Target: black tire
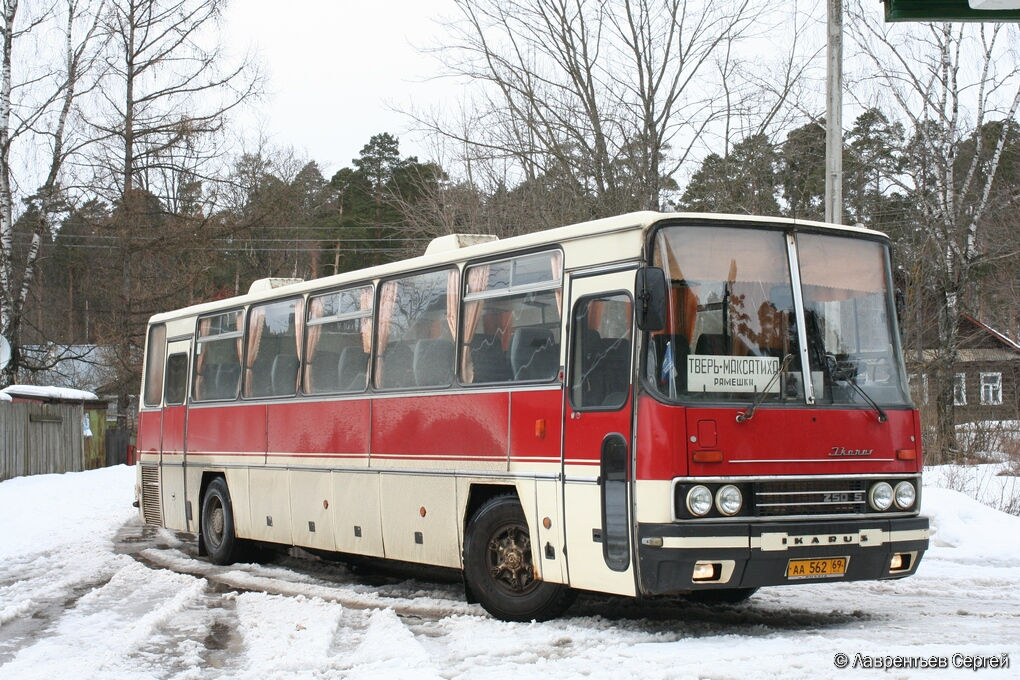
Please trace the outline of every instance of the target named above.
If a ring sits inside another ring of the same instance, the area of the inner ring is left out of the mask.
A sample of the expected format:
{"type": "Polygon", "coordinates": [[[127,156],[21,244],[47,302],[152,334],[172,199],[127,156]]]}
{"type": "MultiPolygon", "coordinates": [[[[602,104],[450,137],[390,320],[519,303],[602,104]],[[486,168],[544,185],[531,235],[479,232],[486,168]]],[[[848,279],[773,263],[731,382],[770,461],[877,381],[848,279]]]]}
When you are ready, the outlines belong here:
{"type": "Polygon", "coordinates": [[[727,589],[713,589],[693,591],[685,596],[687,600],[704,604],[733,604],[745,601],[751,597],[759,589],[755,588],[729,588],[727,589]]]}
{"type": "Polygon", "coordinates": [[[506,621],[542,621],[554,618],[563,613],[574,600],[575,594],[568,586],[544,582],[536,578],[527,522],[516,496],[502,495],[486,501],[471,518],[466,529],[464,549],[464,577],[469,592],[493,617],[506,621]]]}
{"type": "Polygon", "coordinates": [[[241,554],[242,544],[235,534],[231,501],[225,480],[220,476],[210,482],[203,497],[201,512],[201,540],[206,553],[212,562],[222,565],[230,564],[236,561],[241,554]]]}

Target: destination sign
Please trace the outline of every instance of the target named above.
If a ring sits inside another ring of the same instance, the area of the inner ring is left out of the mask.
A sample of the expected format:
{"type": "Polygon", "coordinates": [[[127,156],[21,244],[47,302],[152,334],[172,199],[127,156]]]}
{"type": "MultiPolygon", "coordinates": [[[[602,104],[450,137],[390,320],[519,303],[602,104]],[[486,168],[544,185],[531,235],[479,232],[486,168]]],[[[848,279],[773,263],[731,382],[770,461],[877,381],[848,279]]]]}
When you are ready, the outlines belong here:
{"type": "MultiPolygon", "coordinates": [[[[763,392],[780,366],[780,359],[775,357],[739,357],[712,355],[688,355],[687,360],[687,382],[688,390],[694,392],[763,392]]],[[[779,382],[777,379],[768,390],[773,393],[779,393],[779,382]]]]}

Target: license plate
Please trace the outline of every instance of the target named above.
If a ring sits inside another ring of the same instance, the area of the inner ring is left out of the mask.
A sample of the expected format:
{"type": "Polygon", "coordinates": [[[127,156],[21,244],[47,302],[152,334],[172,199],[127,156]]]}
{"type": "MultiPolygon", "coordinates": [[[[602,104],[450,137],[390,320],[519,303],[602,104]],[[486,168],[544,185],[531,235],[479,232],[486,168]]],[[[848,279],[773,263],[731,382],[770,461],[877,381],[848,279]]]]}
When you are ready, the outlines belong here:
{"type": "Polygon", "coordinates": [[[845,575],[849,557],[837,557],[835,558],[805,559],[795,559],[789,561],[787,569],[787,579],[808,579],[817,578],[840,577],[845,575]]]}

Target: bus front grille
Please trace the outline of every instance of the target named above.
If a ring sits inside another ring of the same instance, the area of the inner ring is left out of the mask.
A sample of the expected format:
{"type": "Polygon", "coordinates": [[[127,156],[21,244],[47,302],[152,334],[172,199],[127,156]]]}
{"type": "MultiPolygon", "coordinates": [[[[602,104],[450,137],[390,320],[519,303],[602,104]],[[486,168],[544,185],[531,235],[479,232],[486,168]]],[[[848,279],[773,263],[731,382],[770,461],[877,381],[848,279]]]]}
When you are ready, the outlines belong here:
{"type": "Polygon", "coordinates": [[[159,469],[157,465],[141,465],[141,505],[145,524],[149,525],[162,526],[160,496],[159,469]]]}
{"type": "Polygon", "coordinates": [[[754,511],[756,516],[763,517],[817,515],[835,515],[863,513],[867,511],[866,486],[864,480],[823,478],[816,480],[770,480],[757,482],[754,486],[754,511]]]}

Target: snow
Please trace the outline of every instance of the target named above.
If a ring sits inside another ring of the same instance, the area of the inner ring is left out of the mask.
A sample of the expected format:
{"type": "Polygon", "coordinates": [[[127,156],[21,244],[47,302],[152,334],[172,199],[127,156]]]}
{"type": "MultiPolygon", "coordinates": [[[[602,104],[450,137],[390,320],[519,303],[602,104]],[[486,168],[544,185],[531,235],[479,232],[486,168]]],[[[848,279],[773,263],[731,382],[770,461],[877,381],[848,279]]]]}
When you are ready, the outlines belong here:
{"type": "Polygon", "coordinates": [[[94,392],[69,388],[50,386],[22,385],[11,385],[0,391],[10,396],[23,397],[34,397],[39,398],[72,401],[81,401],[98,400],[98,396],[94,392]]]}
{"type": "Polygon", "coordinates": [[[741,605],[712,606],[676,601],[642,603],[608,596],[583,595],[565,617],[546,623],[503,623],[488,616],[476,605],[465,603],[460,585],[352,572],[347,568],[313,559],[282,557],[270,563],[216,566],[196,556],[192,538],[141,526],[133,502],[134,469],[119,466],[87,472],[15,478],[0,483],[0,677],[21,679],[65,677],[190,679],[221,678],[532,678],[787,678],[862,677],[917,678],[970,676],[972,671],[953,668],[968,659],[1011,664],[1008,670],[981,670],[981,677],[1017,677],[1020,656],[1020,518],[994,510],[963,492],[938,486],[960,472],[939,468],[929,471],[921,503],[934,528],[931,547],[915,576],[897,581],[815,584],[764,589],[741,605]],[[949,669],[905,668],[878,671],[873,665],[895,663],[897,657],[945,659],[949,669]],[[841,652],[859,667],[837,671],[833,658],[841,652]]]}

